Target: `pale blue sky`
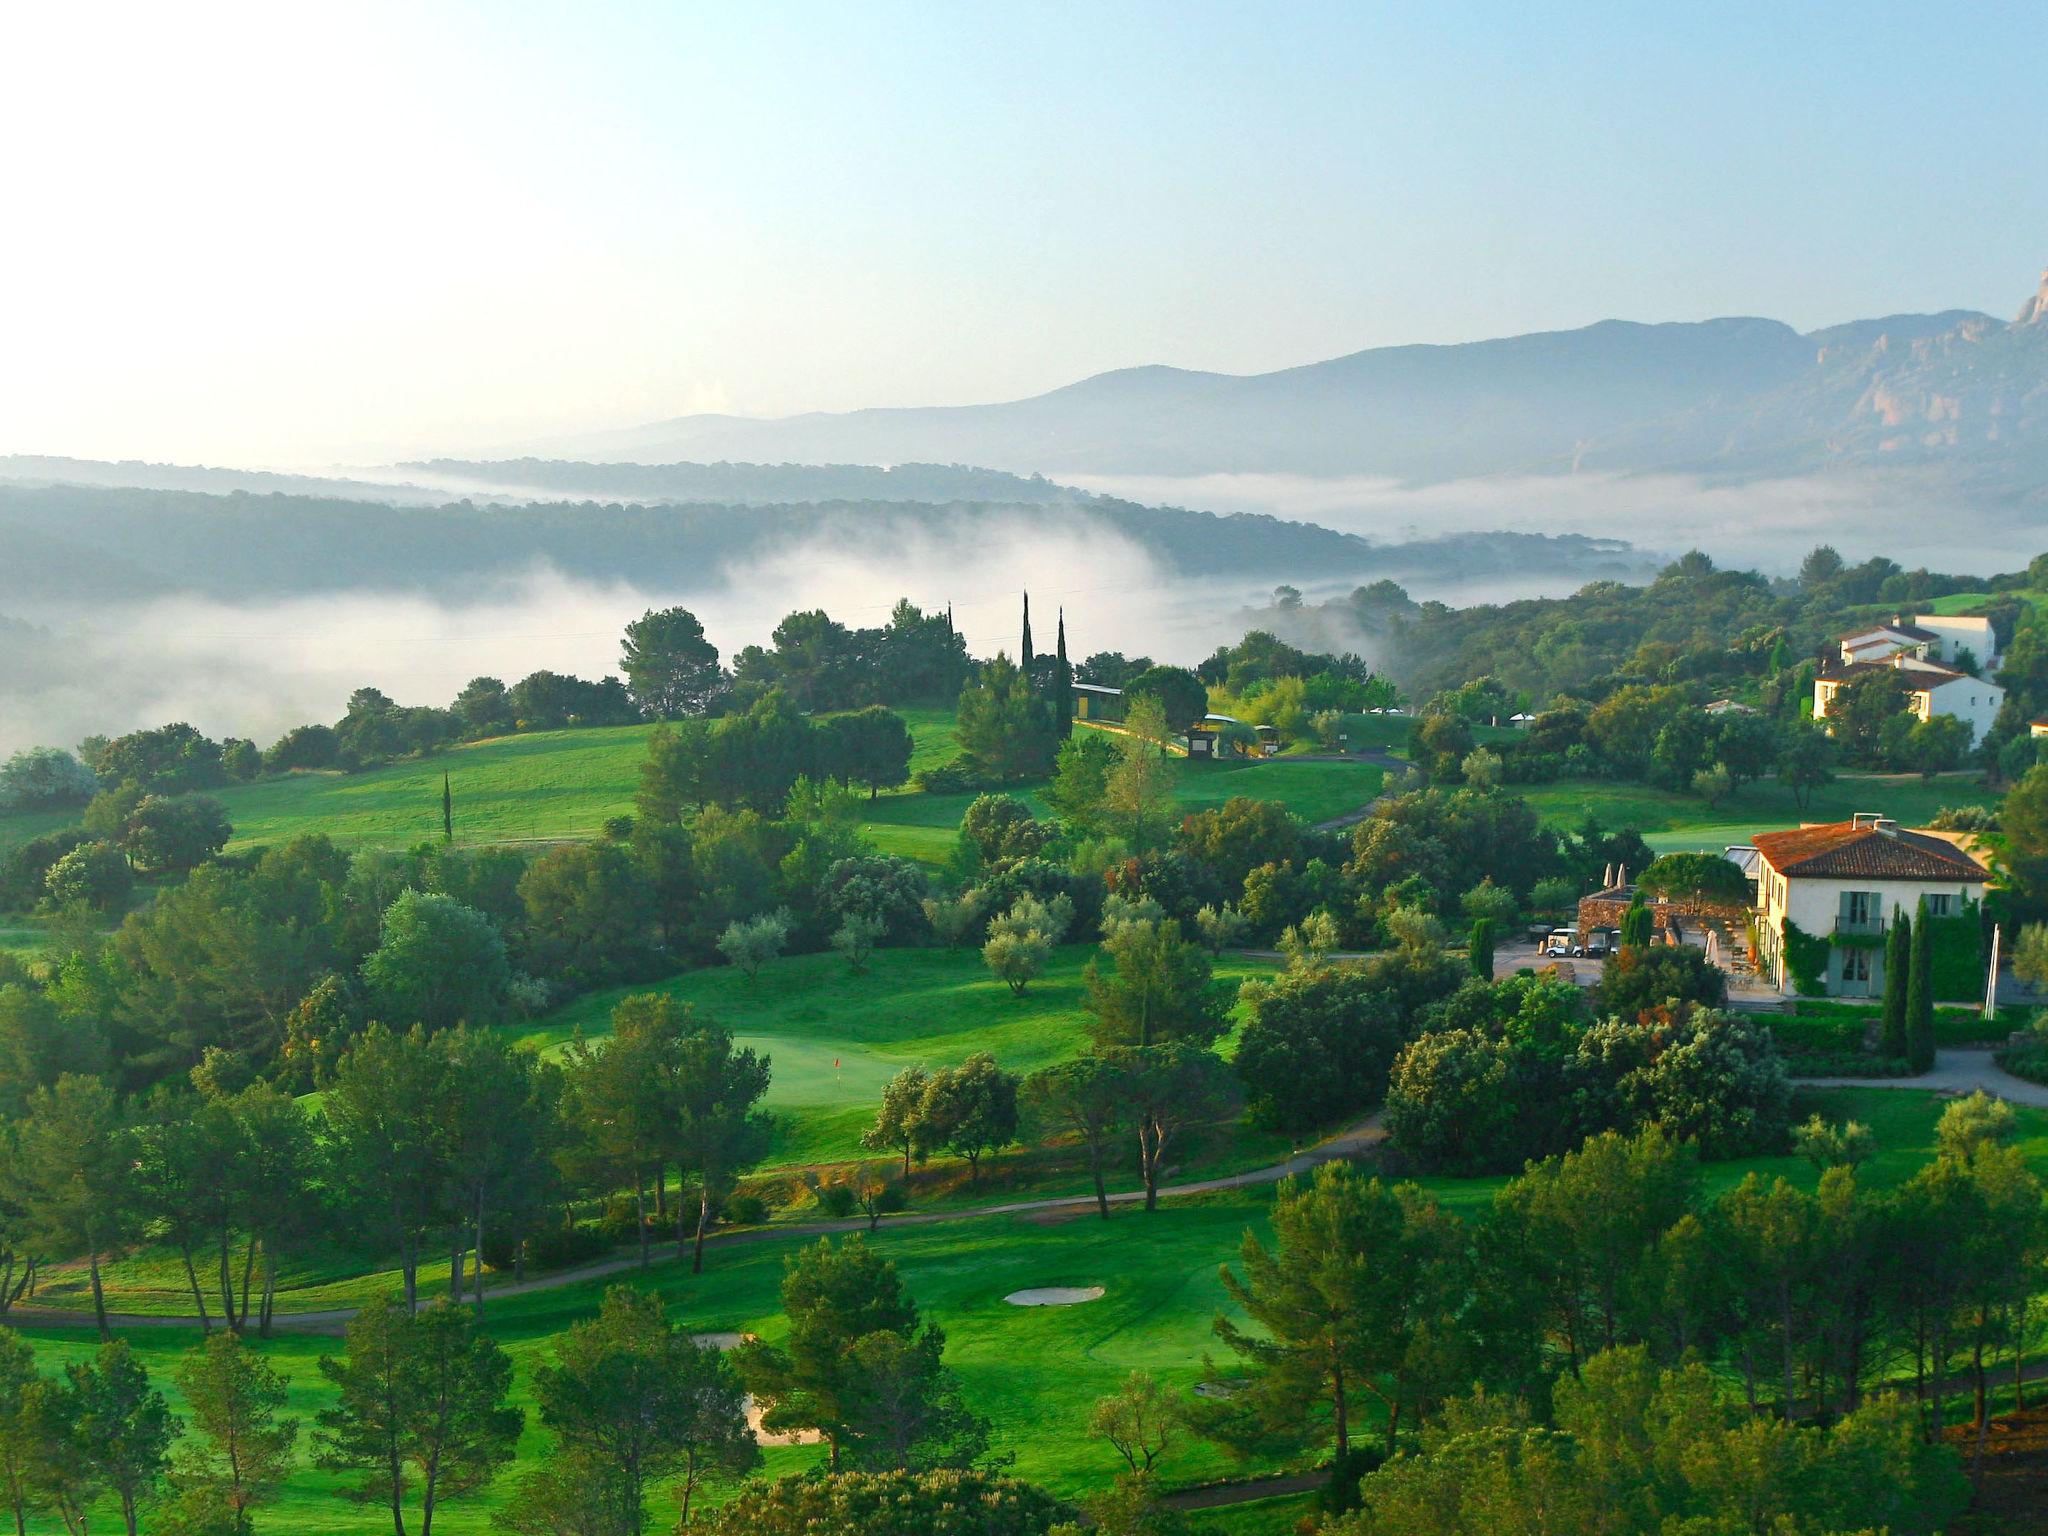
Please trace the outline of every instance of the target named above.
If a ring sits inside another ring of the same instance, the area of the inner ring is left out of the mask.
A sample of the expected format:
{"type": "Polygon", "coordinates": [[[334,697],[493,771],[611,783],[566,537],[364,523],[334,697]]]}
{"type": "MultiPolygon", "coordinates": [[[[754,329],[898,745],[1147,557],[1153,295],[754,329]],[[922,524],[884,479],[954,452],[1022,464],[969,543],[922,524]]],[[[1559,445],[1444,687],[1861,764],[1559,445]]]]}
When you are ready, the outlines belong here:
{"type": "Polygon", "coordinates": [[[1010,398],[1135,362],[1252,372],[1392,342],[1461,340],[1593,321],[1765,313],[1803,327],[1902,310],[1969,306],[2009,315],[2048,262],[2048,138],[2041,11],[2021,6],[815,4],[525,6],[354,6],[320,21],[265,6],[148,7],[0,20],[0,46],[15,63],[0,124],[21,168],[4,193],[16,238],[0,246],[0,291],[16,320],[0,379],[0,450],[284,463],[496,444],[719,407],[752,413],[1010,398]]]}

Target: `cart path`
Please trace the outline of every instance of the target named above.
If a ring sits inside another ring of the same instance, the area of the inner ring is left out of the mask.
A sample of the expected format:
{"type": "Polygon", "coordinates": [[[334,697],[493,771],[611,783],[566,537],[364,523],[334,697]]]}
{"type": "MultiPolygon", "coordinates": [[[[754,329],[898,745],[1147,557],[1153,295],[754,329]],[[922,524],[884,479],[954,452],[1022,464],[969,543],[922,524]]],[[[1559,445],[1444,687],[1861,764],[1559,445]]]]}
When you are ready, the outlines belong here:
{"type": "MultiPolygon", "coordinates": [[[[1377,1112],[1278,1164],[1234,1174],[1160,1187],[1161,1200],[1270,1184],[1332,1161],[1360,1156],[1385,1139],[1381,1113],[1377,1112]]],[[[886,1229],[933,1225],[997,1216],[1063,1211],[1092,1212],[1097,1207],[1093,1194],[1021,1200],[883,1218],[886,1229]]],[[[543,1292],[643,1268],[637,1251],[530,1280],[486,1287],[486,1301],[543,1292]]],[[[786,1239],[869,1231],[865,1216],[840,1220],[824,1220],[707,1235],[705,1248],[738,1246],[786,1239]]],[[[340,1334],[357,1311],[356,1307],[275,1313],[272,1332],[340,1334]]],[[[0,1317],[0,1326],[19,1328],[94,1328],[90,1310],[18,1307],[0,1317]]],[[[201,1320],[194,1314],[108,1313],[108,1325],[114,1329],[198,1328],[201,1320]]],[[[1114,1192],[1107,1197],[1112,1206],[1143,1204],[1143,1189],[1114,1192]]],[[[681,1262],[666,1243],[667,1252],[656,1252],[647,1268],[671,1266],[681,1262]]],[[[445,1279],[419,1287],[424,1300],[447,1293],[445,1279]]]]}
{"type": "Polygon", "coordinates": [[[2017,1077],[1996,1064],[1991,1047],[1939,1049],[1931,1072],[1912,1077],[1882,1078],[1842,1077],[1798,1078],[1794,1080],[1799,1086],[1910,1089],[1961,1097],[1977,1090],[2019,1105],[2048,1108],[2048,1087],[2017,1077]]]}

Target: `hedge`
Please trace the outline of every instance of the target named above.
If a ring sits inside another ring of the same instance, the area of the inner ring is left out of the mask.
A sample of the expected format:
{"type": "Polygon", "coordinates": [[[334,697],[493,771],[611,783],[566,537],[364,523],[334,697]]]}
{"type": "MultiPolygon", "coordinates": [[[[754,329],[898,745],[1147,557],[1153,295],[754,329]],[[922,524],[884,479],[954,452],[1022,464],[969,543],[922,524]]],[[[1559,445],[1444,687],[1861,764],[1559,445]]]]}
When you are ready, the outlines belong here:
{"type": "Polygon", "coordinates": [[[1924,922],[1929,926],[1933,965],[1933,994],[1938,1000],[1981,999],[1985,985],[1986,956],[1984,933],[1979,904],[1971,901],[1956,916],[1916,918],[1916,922],[1924,922]]]}

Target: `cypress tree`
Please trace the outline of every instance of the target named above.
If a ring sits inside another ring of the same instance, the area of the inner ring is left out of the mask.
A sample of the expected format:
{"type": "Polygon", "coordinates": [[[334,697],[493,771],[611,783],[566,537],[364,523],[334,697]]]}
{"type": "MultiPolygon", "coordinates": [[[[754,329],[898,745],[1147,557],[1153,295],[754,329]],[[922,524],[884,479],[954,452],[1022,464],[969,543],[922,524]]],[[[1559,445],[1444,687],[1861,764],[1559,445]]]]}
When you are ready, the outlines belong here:
{"type": "Polygon", "coordinates": [[[1907,1055],[1907,1017],[1913,923],[1900,907],[1895,906],[1891,928],[1887,936],[1884,963],[1885,972],[1882,1011],[1881,1052],[1887,1058],[1902,1059],[1907,1055]]]}
{"type": "Polygon", "coordinates": [[[444,842],[452,842],[452,792],[448,772],[444,769],[444,780],[442,806],[444,833],[444,842]]]}
{"type": "Polygon", "coordinates": [[[1491,918],[1481,917],[1474,920],[1468,946],[1468,956],[1473,975],[1482,980],[1490,982],[1493,978],[1495,951],[1494,923],[1491,918]]]}
{"type": "Polygon", "coordinates": [[[1933,1016],[1931,931],[1923,897],[1914,921],[1910,945],[1911,973],[1907,1003],[1907,1059],[1914,1072],[1923,1073],[1932,1069],[1935,1058],[1934,1020],[1933,1016]]]}
{"type": "Polygon", "coordinates": [[[1619,936],[1621,947],[1637,949],[1648,948],[1652,933],[1651,914],[1639,895],[1624,913],[1619,936]]]}
{"type": "Polygon", "coordinates": [[[1062,606],[1058,615],[1055,674],[1059,736],[1063,740],[1071,735],[1074,715],[1073,685],[1073,672],[1068,657],[1062,606]]]}
{"type": "Polygon", "coordinates": [[[1022,628],[1020,644],[1019,668],[1028,682],[1031,672],[1033,656],[1033,642],[1030,615],[1028,591],[1023,594],[1023,605],[1022,628]]]}

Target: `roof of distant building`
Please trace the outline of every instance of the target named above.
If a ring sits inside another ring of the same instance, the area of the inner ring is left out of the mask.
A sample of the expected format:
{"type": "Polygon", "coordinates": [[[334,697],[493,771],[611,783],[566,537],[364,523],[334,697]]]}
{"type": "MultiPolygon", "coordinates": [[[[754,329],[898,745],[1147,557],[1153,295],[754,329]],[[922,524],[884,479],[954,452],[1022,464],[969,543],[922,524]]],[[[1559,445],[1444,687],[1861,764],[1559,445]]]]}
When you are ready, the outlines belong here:
{"type": "Polygon", "coordinates": [[[1837,637],[1841,643],[1883,635],[1892,635],[1919,642],[1929,642],[1940,638],[1937,634],[1899,620],[1892,620],[1873,623],[1845,633],[1837,637]]]}
{"type": "Polygon", "coordinates": [[[1975,884],[1989,880],[1986,870],[1944,839],[1902,829],[1874,817],[1862,816],[1846,822],[1814,825],[1786,831],[1758,834],[1750,839],[1764,860],[1781,875],[1792,877],[1840,877],[1906,880],[1959,880],[1975,884]]]}

